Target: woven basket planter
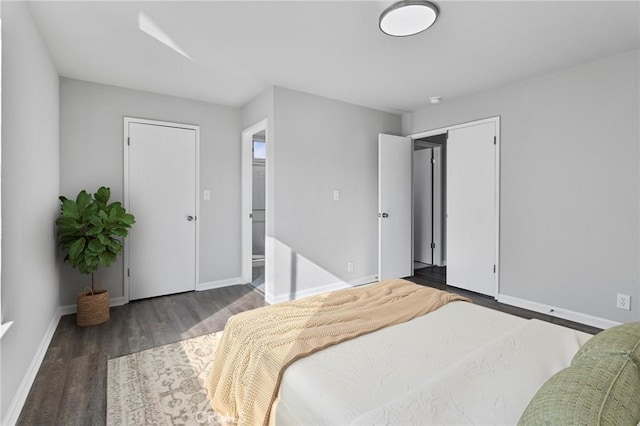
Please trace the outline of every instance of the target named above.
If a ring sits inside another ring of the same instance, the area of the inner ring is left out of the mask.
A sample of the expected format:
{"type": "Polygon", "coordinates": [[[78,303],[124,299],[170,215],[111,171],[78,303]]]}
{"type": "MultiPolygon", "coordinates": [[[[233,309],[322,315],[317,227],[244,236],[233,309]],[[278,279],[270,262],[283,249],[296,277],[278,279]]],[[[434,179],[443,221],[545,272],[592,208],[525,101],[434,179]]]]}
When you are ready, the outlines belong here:
{"type": "Polygon", "coordinates": [[[90,326],[100,324],[106,322],[109,318],[109,293],[105,289],[94,293],[89,289],[89,290],[79,294],[77,298],[77,318],[76,322],[78,326],[90,326]]]}

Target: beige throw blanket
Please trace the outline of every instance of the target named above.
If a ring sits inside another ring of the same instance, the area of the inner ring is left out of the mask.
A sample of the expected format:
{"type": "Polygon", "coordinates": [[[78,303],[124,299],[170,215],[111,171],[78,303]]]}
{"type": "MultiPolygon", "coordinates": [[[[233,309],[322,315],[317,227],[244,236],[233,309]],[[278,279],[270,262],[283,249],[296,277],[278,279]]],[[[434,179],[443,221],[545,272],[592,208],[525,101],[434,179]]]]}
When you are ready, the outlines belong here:
{"type": "Polygon", "coordinates": [[[230,417],[240,425],[263,425],[268,422],[271,406],[277,395],[281,377],[286,367],[298,359],[330,346],[385,327],[405,322],[434,310],[453,300],[469,300],[458,295],[414,284],[404,280],[395,279],[381,282],[370,286],[353,288],[264,307],[241,313],[231,317],[227,323],[215,357],[214,365],[207,383],[208,394],[214,410],[221,415],[230,417]]]}

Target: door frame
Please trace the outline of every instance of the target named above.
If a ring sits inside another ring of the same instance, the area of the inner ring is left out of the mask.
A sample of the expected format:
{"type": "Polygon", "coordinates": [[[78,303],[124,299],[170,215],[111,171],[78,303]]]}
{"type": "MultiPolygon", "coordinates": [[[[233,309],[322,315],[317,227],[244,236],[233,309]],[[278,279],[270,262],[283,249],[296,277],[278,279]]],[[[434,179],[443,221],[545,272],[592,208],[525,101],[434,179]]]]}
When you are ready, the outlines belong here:
{"type": "MultiPolygon", "coordinates": [[[[422,186],[417,185],[415,180],[417,167],[416,166],[416,157],[415,140],[412,140],[413,144],[412,155],[412,164],[413,168],[412,179],[412,188],[413,192],[412,199],[412,255],[414,262],[416,261],[416,213],[416,189],[422,186]]],[[[428,163],[429,171],[431,175],[431,187],[429,193],[431,200],[431,242],[436,242],[434,225],[435,221],[435,199],[434,195],[435,189],[435,169],[434,156],[435,154],[434,147],[423,148],[430,150],[430,155],[428,163]]],[[[436,248],[431,247],[431,261],[427,264],[434,265],[436,248]]],[[[412,275],[415,275],[415,263],[412,266],[412,275]]]]}
{"type": "Polygon", "coordinates": [[[444,133],[453,130],[489,123],[494,123],[495,127],[496,140],[495,147],[495,212],[495,238],[494,263],[496,268],[494,279],[494,293],[493,297],[497,298],[499,294],[500,272],[500,148],[501,144],[500,121],[500,116],[491,117],[457,124],[414,133],[407,136],[413,139],[420,139],[426,137],[444,133]]]}
{"type": "Polygon", "coordinates": [[[436,242],[436,246],[433,250],[433,255],[434,265],[439,266],[446,266],[446,260],[443,260],[444,249],[443,238],[442,215],[444,208],[444,203],[442,202],[443,182],[442,153],[444,147],[440,146],[432,148],[433,156],[434,160],[433,165],[433,191],[432,195],[433,203],[433,212],[432,216],[433,228],[433,241],[436,242]]]}
{"type": "MultiPolygon", "coordinates": [[[[246,128],[242,131],[241,160],[241,214],[240,218],[241,228],[241,280],[243,284],[250,284],[252,281],[252,239],[253,235],[251,213],[252,215],[252,198],[253,194],[252,181],[253,159],[253,135],[262,131],[265,132],[266,155],[265,162],[265,207],[269,205],[269,174],[267,170],[270,166],[270,143],[268,129],[268,122],[266,118],[246,128]]],[[[265,296],[267,287],[266,273],[268,260],[268,252],[265,246],[265,296]]],[[[266,234],[269,211],[265,208],[265,236],[266,234]]]]}
{"type": "MultiPolygon", "coordinates": [[[[430,143],[432,152],[432,240],[435,244],[435,248],[432,249],[432,265],[439,266],[446,266],[446,262],[443,258],[443,238],[442,215],[444,208],[442,200],[443,184],[442,154],[443,150],[443,145],[436,143],[430,143]]],[[[412,224],[413,252],[415,258],[415,217],[412,217],[412,224]]],[[[411,201],[415,211],[415,199],[411,201]]],[[[414,138],[409,136],[415,142],[419,137],[414,138]]],[[[415,181],[411,184],[415,189],[415,181]]],[[[415,148],[413,154],[415,157],[415,148]]],[[[413,272],[415,273],[415,267],[413,272]]]]}
{"type": "MultiPolygon", "coordinates": [[[[195,132],[195,152],[196,156],[195,161],[195,214],[196,218],[195,223],[195,253],[194,266],[195,270],[194,279],[194,290],[197,289],[199,281],[199,272],[200,234],[199,230],[200,216],[200,126],[173,122],[130,117],[125,116],[123,119],[123,139],[124,189],[124,196],[123,205],[127,210],[130,205],[129,180],[130,159],[129,156],[129,124],[134,123],[192,130],[195,132]]],[[[130,253],[127,236],[123,241],[123,261],[124,265],[123,272],[123,279],[124,285],[123,292],[124,302],[129,304],[130,298],[130,278],[128,272],[130,268],[130,253]]]]}

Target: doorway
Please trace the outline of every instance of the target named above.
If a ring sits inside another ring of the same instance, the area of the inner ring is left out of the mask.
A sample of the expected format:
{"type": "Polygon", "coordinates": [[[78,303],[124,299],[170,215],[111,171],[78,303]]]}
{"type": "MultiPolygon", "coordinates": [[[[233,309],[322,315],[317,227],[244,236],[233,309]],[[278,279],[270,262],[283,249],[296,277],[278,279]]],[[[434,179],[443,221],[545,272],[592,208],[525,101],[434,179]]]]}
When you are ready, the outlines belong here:
{"type": "Polygon", "coordinates": [[[444,154],[446,150],[447,132],[440,134],[414,140],[413,165],[413,236],[414,272],[432,267],[443,267],[446,242],[443,220],[446,190],[444,176],[444,154]]]}
{"type": "MultiPolygon", "coordinates": [[[[433,162],[440,144],[440,171],[434,174],[435,166],[431,173],[431,184],[433,190],[430,204],[425,202],[427,211],[431,210],[431,235],[423,230],[435,245],[432,252],[427,251],[427,264],[430,257],[433,266],[440,260],[440,268],[446,267],[446,284],[495,297],[499,291],[499,200],[500,140],[499,136],[500,118],[495,117],[414,134],[408,138],[379,134],[379,279],[404,277],[413,272],[416,235],[413,231],[415,212],[413,160],[416,151],[431,149],[431,158],[433,162]],[[442,137],[446,135],[444,142],[439,144],[428,144],[430,137],[442,137]],[[441,241],[439,260],[436,256],[437,241],[441,241]],[[434,195],[439,186],[442,191],[440,197],[434,195]],[[438,175],[441,179],[440,185],[435,185],[435,179],[438,175]],[[436,201],[441,201],[442,208],[435,208],[436,201]],[[417,147],[416,142],[428,143],[417,147]],[[440,212],[441,220],[434,218],[440,212]],[[439,224],[441,236],[437,236],[439,224]],[[404,196],[409,187],[409,196],[404,196]]],[[[435,267],[418,269],[430,271],[435,267]]]]}
{"type": "Polygon", "coordinates": [[[262,121],[242,131],[242,261],[242,283],[251,284],[264,294],[266,285],[265,272],[267,261],[265,246],[266,234],[268,192],[267,188],[268,145],[267,120],[262,121]]]}
{"type": "Polygon", "coordinates": [[[125,242],[125,297],[132,300],[194,290],[198,279],[198,241],[199,127],[175,123],[130,118],[124,117],[124,194],[125,206],[136,218],[136,223],[125,242]]]}
{"type": "Polygon", "coordinates": [[[265,217],[266,215],[266,148],[265,131],[261,131],[253,136],[252,141],[252,217],[252,269],[251,284],[264,294],[265,276],[265,247],[266,225],[265,217]]]}

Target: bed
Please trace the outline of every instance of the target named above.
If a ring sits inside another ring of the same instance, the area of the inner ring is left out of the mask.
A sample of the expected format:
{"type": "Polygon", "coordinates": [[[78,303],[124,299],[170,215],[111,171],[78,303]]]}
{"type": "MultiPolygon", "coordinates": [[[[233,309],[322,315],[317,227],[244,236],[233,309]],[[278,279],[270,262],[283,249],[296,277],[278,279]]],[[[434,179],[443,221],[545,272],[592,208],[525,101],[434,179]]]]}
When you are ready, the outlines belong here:
{"type": "MultiPolygon", "coordinates": [[[[277,395],[263,424],[290,425],[371,425],[483,424],[517,424],[550,379],[569,370],[575,355],[592,336],[575,330],[536,320],[527,320],[459,300],[453,300],[429,313],[328,347],[297,360],[286,367],[280,377],[277,395]]],[[[633,411],[635,405],[640,405],[640,365],[632,365],[639,384],[630,392],[626,390],[626,406],[631,406],[630,425],[640,413],[640,409],[633,411]]],[[[547,413],[549,404],[559,399],[551,393],[536,412],[547,413]]],[[[640,361],[640,343],[630,350],[639,352],[634,358],[640,361]]],[[[640,337],[640,323],[635,331],[640,337]]]]}
{"type": "Polygon", "coordinates": [[[335,425],[358,424],[362,425],[391,424],[403,425],[446,424],[515,424],[537,390],[552,375],[569,365],[574,354],[591,335],[536,320],[527,320],[457,300],[424,316],[336,345],[297,361],[284,372],[278,398],[272,411],[272,423],[279,425],[335,425]]]}

